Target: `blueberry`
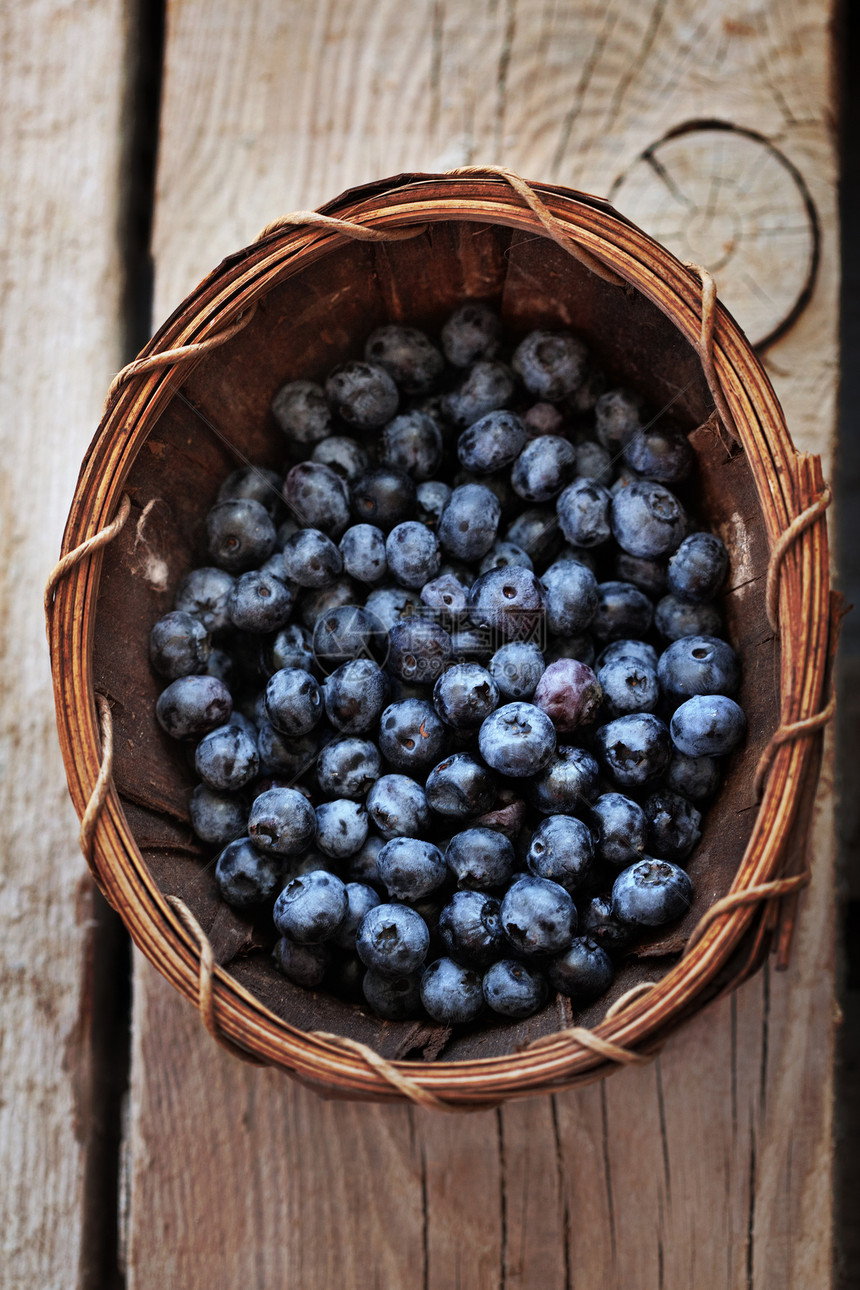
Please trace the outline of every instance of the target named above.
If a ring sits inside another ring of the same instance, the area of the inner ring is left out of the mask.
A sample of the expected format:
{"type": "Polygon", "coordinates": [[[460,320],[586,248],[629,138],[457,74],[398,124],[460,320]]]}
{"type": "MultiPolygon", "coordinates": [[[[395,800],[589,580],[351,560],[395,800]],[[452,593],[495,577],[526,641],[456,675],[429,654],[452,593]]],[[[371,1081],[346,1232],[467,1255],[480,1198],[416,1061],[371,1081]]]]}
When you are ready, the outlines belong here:
{"type": "Polygon", "coordinates": [[[383,367],[404,392],[412,394],[424,393],[431,389],[441,375],[444,368],[443,356],[422,331],[412,327],[389,324],[377,328],[371,333],[365,344],[364,357],[369,362],[383,367]]]}
{"type": "Polygon", "coordinates": [[[324,588],[304,590],[298,599],[296,609],[302,625],[312,633],[319,618],[332,610],[355,605],[357,600],[357,587],[349,577],[344,576],[324,588]]]}
{"type": "Polygon", "coordinates": [[[445,850],[445,862],[457,880],[459,888],[484,891],[502,887],[509,881],[514,869],[515,858],[513,846],[509,839],[496,830],[485,828],[470,828],[454,835],[445,850]]]}
{"type": "Polygon", "coordinates": [[[466,561],[480,560],[491,548],[496,539],[501,510],[499,502],[490,489],[480,484],[467,484],[454,489],[441,515],[437,531],[441,546],[447,554],[466,561]]]}
{"type": "Polygon", "coordinates": [[[592,478],[579,478],[569,484],[560,495],[557,502],[557,511],[560,527],[567,541],[578,547],[591,548],[607,541],[611,535],[609,512],[612,499],[608,490],[592,478]]]}
{"type": "Polygon", "coordinates": [[[496,541],[491,549],[479,564],[478,574],[482,575],[497,569],[504,569],[512,566],[521,567],[533,572],[533,563],[530,556],[521,548],[511,542],[503,541],[496,541]]]}
{"type": "Polygon", "coordinates": [[[523,417],[523,422],[530,438],[546,434],[554,435],[560,433],[564,422],[564,417],[561,411],[554,404],[546,402],[537,402],[526,411],[523,417]]]}
{"type": "Polygon", "coordinates": [[[258,565],[270,555],[274,546],[276,533],[274,525],[265,507],[251,498],[218,503],[209,512],[206,519],[207,546],[210,557],[220,567],[231,573],[240,573],[258,565]]]}
{"type": "Polygon", "coordinates": [[[422,1003],[429,1016],[438,1023],[450,1026],[467,1023],[476,1019],[484,1007],[481,975],[472,969],[461,965],[448,958],[441,958],[430,964],[422,974],[420,990],[422,1003]]]}
{"type": "Polygon", "coordinates": [[[671,791],[663,791],[649,796],[644,803],[644,810],[648,823],[647,847],[650,853],[663,859],[679,863],[687,859],[701,836],[701,814],[684,796],[671,791]]]}
{"type": "Polygon", "coordinates": [[[232,575],[222,568],[204,567],[190,571],[180,582],[174,602],[174,609],[192,615],[200,621],[207,632],[213,635],[229,628],[230,622],[228,607],[229,595],[234,583],[232,575]]]}
{"type": "Polygon", "coordinates": [[[284,856],[298,855],[313,841],[316,828],[316,820],[313,807],[300,791],[289,788],[273,788],[258,795],[252,805],[248,825],[248,834],[258,850],[284,856]]]}
{"type": "Polygon", "coordinates": [[[559,732],[569,732],[594,721],[598,713],[602,697],[601,687],[595,674],[590,667],[574,658],[561,658],[548,665],[536,687],[533,702],[559,732]]]}
{"type": "Polygon", "coordinates": [[[684,536],[687,522],[684,510],[677,498],[661,484],[648,481],[639,481],[627,485],[613,495],[610,510],[610,521],[613,535],[623,550],[635,556],[650,558],[671,554],[680,544],[684,536]]]}
{"type": "Polygon", "coordinates": [[[215,865],[215,878],[221,898],[233,908],[241,911],[261,904],[273,896],[281,884],[281,859],[274,855],[261,853],[246,836],[230,842],[218,856],[215,865]]]}
{"type": "Polygon", "coordinates": [[[390,420],[396,413],[399,400],[397,387],[386,369],[378,364],[356,360],[351,360],[335,368],[328,376],[325,387],[325,395],[331,409],[352,426],[365,430],[380,427],[390,420]]]}
{"type": "Polygon", "coordinates": [[[332,741],[321,750],[316,767],[317,779],[321,791],[326,797],[346,798],[359,800],[365,797],[381,773],[381,763],[379,751],[372,741],[355,737],[348,737],[332,741]]]}
{"type": "Polygon", "coordinates": [[[333,726],[342,733],[359,734],[370,729],[375,723],[386,704],[388,696],[388,683],[384,673],[372,659],[358,658],[343,664],[327,677],[323,684],[323,695],[326,713],[333,726]]]}
{"type": "Polygon", "coordinates": [[[368,795],[366,804],[368,814],[379,832],[387,841],[397,837],[420,837],[429,827],[430,817],[425,790],[412,778],[399,774],[387,774],[378,779],[368,795]]]}
{"type": "Polygon", "coordinates": [[[595,426],[597,437],[602,445],[611,453],[617,453],[640,428],[643,406],[643,402],[640,396],[625,389],[613,389],[601,395],[597,400],[595,406],[595,426]]]}
{"type": "Polygon", "coordinates": [[[407,977],[421,968],[426,958],[430,943],[429,931],[422,917],[408,906],[384,903],[368,911],[358,929],[356,947],[362,962],[373,971],[387,978],[407,977]]]}
{"type": "Polygon", "coordinates": [[[570,892],[581,886],[589,874],[593,861],[593,844],[591,832],[582,821],[569,815],[558,814],[546,817],[533,833],[526,856],[526,862],[530,871],[538,877],[556,882],[570,892]]]}
{"type": "Polygon", "coordinates": [[[512,366],[530,392],[543,400],[556,401],[574,392],[583,381],[589,355],[584,344],[566,331],[535,330],[529,333],[516,349],[512,361],[512,366]]]}
{"type": "Polygon", "coordinates": [[[215,791],[204,784],[199,784],[191,795],[189,808],[192,826],[197,837],[207,843],[221,846],[247,833],[248,806],[236,796],[215,791]]]}
{"type": "Polygon", "coordinates": [[[316,808],[316,845],[323,854],[339,861],[359,851],[366,841],[368,830],[368,814],[362,803],[350,799],[340,798],[318,804],[316,808]]]}
{"type": "Polygon", "coordinates": [[[443,451],[442,435],[432,418],[425,413],[416,410],[396,416],[384,429],[379,442],[378,455],[382,464],[404,472],[417,481],[426,481],[432,479],[442,459],[443,451]]]}
{"type": "Polygon", "coordinates": [[[355,605],[346,605],[325,612],[318,618],[313,631],[313,649],[316,666],[327,673],[345,663],[359,659],[369,660],[384,653],[386,646],[386,632],[381,622],[365,609],[355,605]]]}
{"type": "Polygon", "coordinates": [[[417,505],[416,483],[404,471],[385,466],[370,469],[351,486],[350,499],[353,515],[358,522],[372,524],[387,532],[399,523],[414,517],[417,505]]]}
{"type": "Polygon", "coordinates": [[[311,639],[309,633],[297,623],[287,625],[278,632],[271,645],[268,655],[269,665],[267,669],[270,673],[284,669],[299,668],[309,672],[314,662],[311,639]]]}
{"type": "Polygon", "coordinates": [[[433,532],[418,521],[410,520],[400,524],[391,530],[386,541],[386,557],[389,570],[399,584],[412,588],[419,588],[435,577],[438,572],[441,561],[437,539],[433,532]]]}
{"type": "Polygon", "coordinates": [[[416,1017],[421,1013],[420,978],[418,974],[389,978],[369,969],[364,975],[362,987],[365,1000],[377,1015],[386,1020],[400,1021],[416,1017]]]}
{"type": "Polygon", "coordinates": [[[520,1019],[530,1016],[542,1006],[547,996],[547,983],[543,975],[525,964],[512,959],[501,959],[490,967],[483,977],[483,992],[486,1003],[494,1012],[509,1018],[520,1019]]]}
{"type": "Polygon", "coordinates": [[[500,647],[493,655],[488,664],[488,670],[494,681],[500,694],[510,699],[530,699],[545,668],[544,658],[536,643],[528,641],[514,641],[500,647]]]}
{"type": "Polygon", "coordinates": [[[444,573],[426,583],[420,593],[421,602],[430,609],[437,612],[447,626],[465,613],[468,600],[468,586],[464,585],[456,576],[450,573],[444,573]]]}
{"type": "Polygon", "coordinates": [[[543,507],[526,508],[512,523],[505,534],[505,540],[519,546],[534,560],[549,560],[552,550],[559,545],[559,524],[554,509],[543,507]]]}
{"type": "Polygon", "coordinates": [[[301,944],[318,944],[331,939],[338,931],[348,912],[348,900],[344,884],[337,876],[324,870],[315,870],[292,879],[280,893],[275,902],[273,913],[274,923],[279,934],[301,944]]]}
{"type": "Polygon", "coordinates": [[[379,878],[377,868],[377,858],[380,850],[385,843],[384,839],[375,834],[369,834],[362,848],[347,859],[345,863],[346,874],[352,882],[379,885],[379,878]]]}
{"type": "Polygon", "coordinates": [[[199,738],[228,720],[232,710],[232,701],[229,690],[221,681],[213,677],[196,675],[177,678],[160,695],[156,705],[156,715],[159,723],[168,735],[176,739],[186,739],[199,738]]]}
{"type": "Polygon", "coordinates": [[[317,723],[322,715],[323,705],[322,693],[316,680],[309,672],[298,668],[279,670],[269,679],[265,693],[265,707],[268,720],[281,734],[291,736],[307,734],[317,723]]]}
{"type": "Polygon", "coordinates": [[[443,326],[441,333],[442,345],[446,359],[456,367],[467,367],[476,360],[492,358],[497,351],[501,326],[498,315],[490,306],[480,302],[468,302],[456,310],[443,326]]]}
{"type": "Polygon", "coordinates": [[[365,603],[366,611],[371,614],[390,632],[394,625],[406,619],[410,619],[418,615],[421,605],[420,597],[413,591],[402,587],[383,585],[370,592],[365,603]]]}
{"type": "Polygon", "coordinates": [[[648,822],[642,807],[630,799],[618,793],[612,792],[601,795],[592,805],[590,818],[595,838],[595,852],[598,859],[617,868],[628,866],[644,855],[647,840],[648,822]]]}
{"type": "Polygon", "coordinates": [[[612,913],[616,918],[630,925],[651,927],[673,921],[683,915],[690,906],[693,892],[691,880],[683,869],[667,861],[646,857],[621,872],[615,880],[612,890],[612,913]]]}
{"type": "Polygon", "coordinates": [[[400,836],[390,839],[380,851],[377,858],[378,875],[391,898],[414,903],[439,888],[447,879],[447,867],[441,852],[434,844],[417,838],[400,836]]]}
{"type": "Polygon", "coordinates": [[[298,380],[283,385],[274,396],[271,410],[277,424],[287,437],[297,443],[306,445],[315,444],[331,434],[331,416],[322,387],[310,381],[298,380]]]}
{"type": "MultiPolygon", "coordinates": [[[[592,440],[586,440],[576,445],[576,473],[583,480],[593,480],[605,486],[612,478],[612,458],[606,448],[592,440]]],[[[607,495],[607,506],[609,500],[607,495]]]]}
{"type": "Polygon", "coordinates": [[[435,765],[444,754],[448,740],[447,731],[432,705],[424,699],[408,698],[392,704],[382,713],[378,735],[379,750],[389,763],[398,770],[415,775],[435,765]]]}
{"type": "Polygon", "coordinates": [[[327,535],[315,529],[307,528],[299,531],[288,539],[284,547],[283,558],[284,573],[287,578],[303,587],[322,587],[333,583],[343,570],[343,560],[340,551],[327,535]]]}
{"type": "Polygon", "coordinates": [[[617,659],[629,659],[652,669],[657,669],[658,655],[656,649],[648,643],[637,639],[619,639],[606,645],[598,657],[597,662],[598,669],[617,659]]]}
{"type": "Polygon", "coordinates": [[[597,998],[609,989],[614,979],[614,969],[608,953],[595,941],[587,937],[579,937],[574,939],[566,952],[551,961],[548,968],[548,975],[551,986],[563,994],[583,999],[597,998]]]}
{"type": "Polygon", "coordinates": [[[381,529],[369,524],[357,524],[347,529],[340,541],[339,550],[343,567],[349,575],[364,583],[373,584],[385,576],[387,569],[385,550],[385,536],[381,529]]]}
{"type": "Polygon", "coordinates": [[[641,637],[648,633],[652,625],[654,613],[652,603],[646,595],[632,584],[614,581],[599,583],[597,590],[597,606],[590,624],[590,630],[597,640],[604,643],[615,640],[641,637]]]}
{"type": "Polygon", "coordinates": [[[541,582],[544,592],[547,631],[555,635],[567,636],[582,634],[594,619],[599,603],[598,585],[594,574],[585,565],[574,560],[559,560],[548,567],[542,575],[541,582]]]}
{"type": "Polygon", "coordinates": [[[234,725],[223,725],[205,735],[197,747],[195,754],[195,767],[199,776],[209,787],[222,792],[235,792],[251,782],[259,772],[259,760],[256,743],[248,733],[234,725]]]}
{"type": "Polygon", "coordinates": [[[433,704],[440,718],[448,725],[459,731],[477,730],[497,705],[499,700],[499,691],[487,670],[475,663],[465,662],[452,665],[436,681],[433,693],[433,704]]]}
{"type": "Polygon", "coordinates": [[[669,427],[650,427],[642,430],[628,441],[624,448],[624,459],[629,466],[645,478],[667,484],[680,483],[690,474],[695,460],[694,452],[686,436],[679,430],[669,427]]]}
{"type": "Polygon", "coordinates": [[[681,701],[695,695],[722,694],[731,696],[736,692],[740,681],[740,668],[736,654],[729,644],[715,637],[703,636],[690,636],[681,638],[671,643],[660,657],[658,664],[658,677],[664,693],[672,700],[681,701]]]}
{"type": "Polygon", "coordinates": [[[427,779],[425,787],[427,805],[436,813],[452,819],[467,819],[484,813],[491,809],[496,799],[497,791],[495,778],[488,769],[467,753],[457,753],[447,758],[434,767],[427,779]]]}
{"type": "Polygon", "coordinates": [[[576,450],[570,442],[561,436],[545,435],[534,439],[526,445],[514,463],[511,475],[512,487],[519,497],[531,502],[545,502],[556,496],[573,478],[576,468],[576,450]]]}
{"type": "Polygon", "coordinates": [[[443,511],[451,495],[452,490],[449,485],[438,480],[428,480],[419,483],[416,490],[417,518],[423,523],[435,529],[443,511]]]}
{"type": "Polygon", "coordinates": [[[623,715],[601,727],[596,733],[595,742],[598,754],[615,782],[622,787],[637,787],[662,774],[669,760],[671,744],[666,726],[653,713],[623,715]]]}
{"type": "Polygon", "coordinates": [[[387,668],[393,675],[401,680],[426,684],[434,683],[453,659],[453,647],[450,635],[439,623],[429,620],[415,618],[402,620],[391,628],[388,635],[388,651],[387,668]]]}
{"type": "Polygon", "coordinates": [[[597,676],[602,689],[605,708],[611,719],[630,713],[655,711],[660,697],[660,689],[657,672],[652,668],[633,659],[622,657],[611,660],[598,669],[597,676]]]}
{"type": "Polygon", "coordinates": [[[485,967],[505,953],[506,945],[500,919],[500,902],[482,891],[470,890],[458,890],[442,910],[439,919],[439,934],[450,958],[467,966],[485,967]]]}
{"type": "Polygon", "coordinates": [[[252,499],[262,504],[274,520],[282,510],[281,492],[284,480],[278,473],[272,470],[255,466],[240,467],[231,473],[220,487],[217,502],[245,499],[252,499]]]}
{"type": "Polygon", "coordinates": [[[719,695],[696,695],[682,704],[673,715],[670,727],[672,741],[679,751],[691,757],[720,756],[731,752],[744,738],[746,731],[746,719],[740,706],[730,698],[719,695]]]}
{"type": "Polygon", "coordinates": [[[690,757],[675,750],[665,773],[665,782],[669,789],[695,801],[704,800],[716,793],[721,779],[722,769],[720,761],[710,756],[698,757],[690,757]]]}
{"type": "Polygon", "coordinates": [[[220,679],[229,689],[233,683],[236,672],[232,656],[223,649],[215,648],[210,651],[204,670],[206,675],[220,679]]]}
{"type": "Polygon", "coordinates": [[[580,934],[595,941],[603,948],[610,952],[617,952],[627,948],[633,937],[633,932],[630,926],[622,922],[613,913],[610,900],[603,896],[599,895],[594,897],[582,908],[580,916],[580,934]]]}
{"type": "Polygon", "coordinates": [[[533,636],[542,621],[544,610],[544,591],[536,575],[528,569],[513,566],[493,570],[480,576],[471,587],[469,595],[469,614],[476,626],[485,627],[505,640],[526,639],[533,636]]]}
{"type": "Polygon", "coordinates": [[[211,649],[210,637],[203,623],[188,612],[175,611],[165,615],[156,622],[150,633],[149,648],[150,661],[157,672],[171,680],[200,672],[206,665],[211,649]]]}
{"type": "Polygon", "coordinates": [[[262,769],[296,779],[312,767],[315,761],[322,741],[322,730],[319,726],[307,735],[298,738],[281,736],[267,721],[259,727],[258,740],[258,748],[262,769]]]}
{"type": "Polygon", "coordinates": [[[556,742],[555,731],[550,717],[533,704],[518,701],[505,705],[494,712],[484,721],[479,733],[479,746],[482,757],[491,768],[505,775],[520,778],[531,776],[545,768],[555,754],[556,742]]]}
{"type": "Polygon", "coordinates": [[[662,598],[655,607],[654,624],[658,632],[670,642],[689,636],[719,636],[722,630],[722,621],[720,613],[713,603],[694,603],[670,593],[662,598]]]}
{"type": "Polygon", "coordinates": [[[284,626],[292,610],[294,594],[290,587],[278,577],[261,569],[246,572],[237,578],[229,598],[229,613],[234,627],[244,631],[260,634],[277,631],[284,626]]]}
{"type": "Polygon", "coordinates": [[[366,472],[369,466],[368,454],[354,439],[343,436],[331,436],[316,445],[311,455],[312,462],[326,466],[348,483],[357,479],[366,472]]]}
{"type": "Polygon", "coordinates": [[[633,556],[619,549],[615,554],[614,573],[617,580],[632,584],[653,599],[661,598],[667,589],[667,565],[664,559],[646,558],[633,556]]]}
{"type": "Polygon", "coordinates": [[[588,803],[598,795],[599,767],[593,756],[585,750],[572,746],[559,746],[555,756],[541,773],[534,777],[528,787],[528,799],[543,814],[551,815],[582,811],[588,803]]]}
{"type": "Polygon", "coordinates": [[[696,533],[685,538],[669,561],[668,578],[669,590],[676,595],[697,602],[709,601],[715,597],[724,583],[729,564],[728,554],[722,540],[709,533],[696,533]]]}
{"type": "Polygon", "coordinates": [[[316,529],[336,539],[343,533],[349,522],[349,503],[346,483],[327,466],[311,462],[303,462],[294,466],[287,474],[284,485],[284,498],[289,509],[302,526],[316,529]]]}
{"type": "Polygon", "coordinates": [[[458,458],[465,468],[477,475],[489,475],[511,464],[525,447],[527,439],[525,428],[519,416],[510,411],[502,409],[490,412],[473,423],[460,435],[457,445],[458,458]]]}
{"type": "Polygon", "coordinates": [[[446,417],[458,427],[468,427],[489,412],[506,407],[511,402],[516,388],[514,375],[505,364],[490,360],[478,360],[469,369],[463,381],[457,389],[443,398],[443,407],[446,417]]]}
{"type": "Polygon", "coordinates": [[[273,956],[277,970],[290,981],[306,989],[316,989],[322,984],[330,963],[331,955],[328,946],[323,944],[300,944],[287,937],[281,937],[275,945],[273,956]]]}
{"type": "Polygon", "coordinates": [[[347,914],[333,938],[333,944],[342,949],[354,951],[358,928],[367,912],[381,903],[379,895],[372,887],[360,882],[348,882],[345,887],[347,898],[347,914]]]}

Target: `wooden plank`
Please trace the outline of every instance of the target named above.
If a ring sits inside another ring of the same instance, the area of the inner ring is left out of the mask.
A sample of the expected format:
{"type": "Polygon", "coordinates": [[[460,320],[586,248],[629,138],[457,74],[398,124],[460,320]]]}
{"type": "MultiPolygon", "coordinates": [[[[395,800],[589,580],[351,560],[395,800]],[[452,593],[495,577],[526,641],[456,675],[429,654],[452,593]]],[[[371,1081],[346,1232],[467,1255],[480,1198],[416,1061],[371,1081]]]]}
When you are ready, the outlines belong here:
{"type": "Polygon", "coordinates": [[[104,1127],[94,1105],[100,1078],[92,1053],[95,893],[77,847],[78,825],[68,799],[56,735],[40,591],[55,560],[81,457],[98,421],[106,385],[122,361],[122,274],[118,233],[121,202],[122,118],[125,87],[125,16],[118,0],[75,5],[45,0],[4,8],[0,44],[0,151],[3,157],[3,234],[0,252],[4,324],[0,346],[3,469],[0,480],[5,555],[0,589],[2,724],[0,736],[0,810],[4,824],[3,882],[0,886],[0,988],[3,1000],[3,1041],[0,1045],[0,1262],[4,1287],[93,1285],[102,1270],[89,1241],[101,1217],[85,1213],[93,1144],[104,1127]]]}
{"type": "MultiPolygon", "coordinates": [[[[648,1069],[623,1071],[603,1085],[471,1117],[442,1117],[415,1110],[327,1104],[270,1072],[249,1071],[214,1048],[189,1010],[147,965],[137,962],[129,1155],[128,1279],[130,1287],[295,1284],[369,1286],[642,1287],[824,1287],[830,1284],[833,979],[831,768],[827,760],[814,837],[815,874],[788,974],[763,974],[686,1026],[648,1069]]],[[[829,66],[829,5],[823,0],[761,3],[753,13],[713,0],[692,7],[684,0],[636,6],[513,0],[491,4],[328,0],[315,6],[254,0],[239,12],[225,0],[169,3],[164,107],[155,236],[157,317],[163,317],[210,266],[283,211],[316,205],[349,185],[403,169],[437,169],[492,158],[525,173],[605,193],[651,144],[684,121],[717,117],[766,134],[801,171],[817,208],[823,238],[817,285],[802,316],[766,357],[799,445],[831,455],[833,428],[837,255],[829,66]]]]}

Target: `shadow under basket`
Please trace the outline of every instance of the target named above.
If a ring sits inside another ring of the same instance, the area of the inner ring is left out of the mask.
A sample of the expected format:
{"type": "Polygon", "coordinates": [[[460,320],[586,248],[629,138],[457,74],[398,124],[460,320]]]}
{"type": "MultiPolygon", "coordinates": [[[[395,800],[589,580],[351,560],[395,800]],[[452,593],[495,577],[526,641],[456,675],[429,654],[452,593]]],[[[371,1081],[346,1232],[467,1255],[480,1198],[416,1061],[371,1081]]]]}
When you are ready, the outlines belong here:
{"type": "Polygon", "coordinates": [[[127,494],[131,515],[113,541],[73,562],[58,579],[49,617],[58,724],[71,795],[82,817],[95,789],[104,756],[97,695],[109,700],[113,734],[112,773],[101,808],[87,824],[85,849],[96,881],[144,954],[185,997],[207,1008],[209,1025],[250,1058],[282,1068],[327,1095],[470,1108],[601,1078],[624,1061],[648,1060],[671,1030],[758,967],[770,947],[787,957],[818,770],[836,610],[829,586],[824,484],[817,459],[796,454],[768,378],[739,328],[717,304],[711,344],[702,339],[703,279],[600,200],[553,186],[533,185],[536,210],[504,174],[461,176],[405,175],[349,192],[323,209],[331,223],[284,223],[220,265],[176,310],[139,357],[174,352],[152,364],[138,360],[115,386],[80,475],[62,547],[67,554],[110,524],[127,494]],[[741,658],[749,737],[732,759],[689,867],[696,895],[685,919],[640,944],[620,969],[612,992],[584,1011],[559,996],[526,1022],[485,1021],[464,1035],[427,1022],[388,1023],[331,996],[294,987],[275,971],[266,937],[218,900],[211,855],[189,828],[188,797],[195,782],[186,749],[165,737],[154,717],[160,683],[148,662],[148,634],[187,570],[206,563],[203,524],[224,477],[239,464],[218,429],[255,464],[283,469],[286,444],[269,411],[273,394],[287,379],[321,379],[333,365],[360,354],[368,331],[386,321],[405,321],[435,333],[456,306],[471,297],[496,304],[513,339],[537,326],[568,327],[584,339],[613,384],[628,384],[689,433],[698,463],[692,491],[696,518],[726,541],[732,564],[721,602],[729,638],[741,658]],[[212,946],[215,969],[206,973],[207,946],[167,898],[179,896],[212,946]],[[402,237],[369,243],[347,235],[337,219],[402,237]],[[758,801],[755,773],[763,756],[764,790],[758,801]],[[700,925],[705,912],[731,893],[714,917],[700,925]],[[772,603],[765,592],[775,547],[772,603]],[[725,399],[719,421],[711,392],[725,399]]]}

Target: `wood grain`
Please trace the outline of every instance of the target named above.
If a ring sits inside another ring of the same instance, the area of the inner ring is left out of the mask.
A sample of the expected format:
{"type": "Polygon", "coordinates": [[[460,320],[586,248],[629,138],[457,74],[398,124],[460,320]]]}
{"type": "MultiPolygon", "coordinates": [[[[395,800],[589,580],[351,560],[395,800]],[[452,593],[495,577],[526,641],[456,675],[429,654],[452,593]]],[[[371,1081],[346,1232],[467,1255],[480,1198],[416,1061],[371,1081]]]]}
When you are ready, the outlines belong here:
{"type": "MultiPolygon", "coordinates": [[[[137,962],[129,1136],[128,1279],[130,1287],[254,1285],[348,1286],[642,1287],[827,1287],[831,1280],[832,824],[828,758],[813,841],[815,866],[789,974],[762,974],[678,1032],[655,1065],[576,1092],[470,1117],[432,1117],[418,1110],[328,1104],[270,1072],[248,1071],[212,1046],[193,1013],[147,965],[137,962]]],[[[652,143],[683,121],[718,116],[766,133],[801,170],[817,206],[823,234],[821,266],[814,295],[796,325],[767,355],[798,446],[831,455],[833,425],[837,260],[828,40],[830,8],[821,0],[743,6],[675,0],[638,6],[508,0],[486,5],[332,0],[312,7],[255,0],[237,10],[225,0],[169,3],[164,107],[155,234],[157,319],[166,315],[205,271],[281,212],[317,204],[349,185],[403,169],[433,169],[480,160],[502,161],[525,173],[603,192],[652,143]]]]}
{"type": "Polygon", "coordinates": [[[57,556],[65,516],[82,455],[99,415],[106,384],[122,361],[122,275],[118,241],[125,44],[123,5],[112,0],[77,6],[43,0],[37,4],[3,7],[0,43],[0,151],[3,157],[3,234],[0,255],[4,325],[0,342],[2,443],[0,488],[5,556],[0,591],[0,712],[0,813],[4,822],[0,920],[0,990],[4,1007],[0,1050],[0,1279],[8,1290],[93,1285],[85,1210],[91,1140],[100,1127],[91,1050],[94,892],[78,852],[77,822],[68,797],[57,743],[40,591],[57,556]]]}

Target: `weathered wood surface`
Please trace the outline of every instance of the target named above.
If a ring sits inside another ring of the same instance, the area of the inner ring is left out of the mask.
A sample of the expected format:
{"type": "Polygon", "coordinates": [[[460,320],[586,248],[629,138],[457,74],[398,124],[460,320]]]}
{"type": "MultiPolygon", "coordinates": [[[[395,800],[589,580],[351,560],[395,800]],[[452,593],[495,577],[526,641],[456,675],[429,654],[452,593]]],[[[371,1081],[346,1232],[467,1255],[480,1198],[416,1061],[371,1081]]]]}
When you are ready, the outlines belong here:
{"type": "MultiPolygon", "coordinates": [[[[181,1286],[520,1287],[826,1287],[831,1281],[831,1119],[833,1016],[832,830],[828,757],[815,832],[815,878],[804,904],[791,970],[779,977],[768,970],[679,1033],[654,1065],[577,1092],[470,1117],[432,1117],[418,1110],[326,1103],[274,1073],[246,1069],[214,1047],[194,1014],[144,962],[136,963],[132,1081],[127,1145],[127,1274],[129,1287],[181,1286]]],[[[155,239],[156,319],[163,317],[216,261],[285,210],[316,205],[349,185],[380,175],[487,160],[504,162],[524,173],[605,193],[651,144],[682,122],[717,117],[765,133],[801,171],[815,201],[822,230],[822,257],[812,301],[767,359],[798,445],[831,456],[835,389],[837,257],[827,4],[820,0],[744,5],[676,0],[645,5],[517,2],[486,4],[333,0],[317,5],[178,1],[169,5],[155,239]]]]}
{"type": "Polygon", "coordinates": [[[92,1053],[94,889],[80,862],[77,821],[68,799],[57,741],[40,593],[56,555],[80,460],[97,422],[107,382],[122,362],[122,270],[119,235],[125,40],[123,6],[116,0],[77,5],[44,1],[3,7],[0,47],[0,151],[3,167],[0,275],[4,320],[0,345],[1,499],[4,545],[0,631],[1,644],[0,818],[4,821],[0,899],[0,995],[3,1013],[0,1070],[0,1281],[7,1290],[56,1289],[94,1283],[92,1209],[87,1213],[91,1148],[102,1128],[92,1053]]]}

